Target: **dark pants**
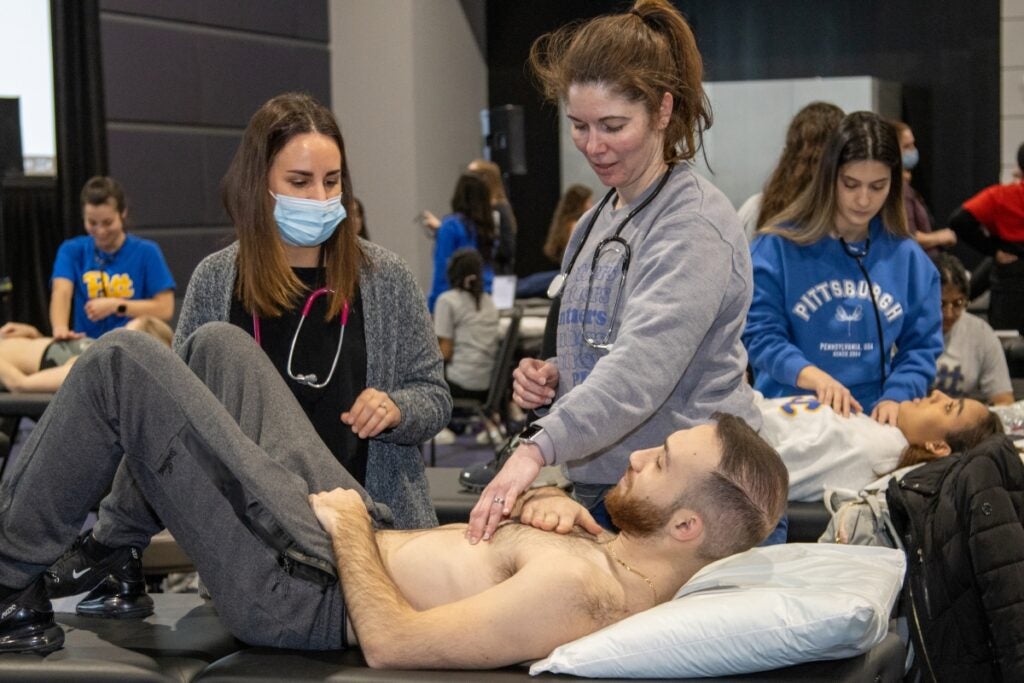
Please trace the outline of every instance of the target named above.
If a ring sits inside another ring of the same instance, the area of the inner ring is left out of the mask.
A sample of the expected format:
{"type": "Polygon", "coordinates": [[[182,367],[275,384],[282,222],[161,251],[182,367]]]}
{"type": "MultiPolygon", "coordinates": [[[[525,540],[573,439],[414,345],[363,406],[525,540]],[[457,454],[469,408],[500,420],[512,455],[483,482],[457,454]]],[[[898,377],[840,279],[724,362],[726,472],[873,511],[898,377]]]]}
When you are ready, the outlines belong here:
{"type": "MultiPolygon", "coordinates": [[[[202,326],[187,342],[182,359],[147,335],[123,330],[106,335],[82,355],[26,443],[15,468],[0,490],[0,585],[25,586],[69,548],[89,512],[114,482],[113,491],[104,502],[108,526],[126,525],[146,541],[165,524],[195,564],[214,600],[220,617],[235,636],[249,644],[311,649],[335,649],[343,646],[344,605],[335,574],[330,538],[320,527],[306,497],[311,493],[340,487],[362,490],[324,445],[269,360],[245,332],[224,322],[202,326]]],[[[386,522],[387,509],[378,509],[363,492],[372,515],[386,522]]],[[[113,528],[105,541],[123,532],[113,528]]]]}

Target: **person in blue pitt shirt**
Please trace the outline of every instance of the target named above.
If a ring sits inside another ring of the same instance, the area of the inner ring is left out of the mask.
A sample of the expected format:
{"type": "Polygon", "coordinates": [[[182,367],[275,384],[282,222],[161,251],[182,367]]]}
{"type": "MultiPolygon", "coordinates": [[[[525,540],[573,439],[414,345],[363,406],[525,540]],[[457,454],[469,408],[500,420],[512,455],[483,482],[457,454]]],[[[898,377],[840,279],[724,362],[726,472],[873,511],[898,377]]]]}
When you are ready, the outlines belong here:
{"type": "Polygon", "coordinates": [[[52,289],[49,315],[53,337],[59,340],[86,337],[98,338],[103,333],[126,325],[133,317],[150,316],[169,322],[173,317],[175,283],[159,247],[155,243],[126,233],[127,206],[125,192],[117,180],[97,175],[86,182],[81,193],[84,223],[87,234],[67,240],[58,249],[51,280],[52,289]]]}

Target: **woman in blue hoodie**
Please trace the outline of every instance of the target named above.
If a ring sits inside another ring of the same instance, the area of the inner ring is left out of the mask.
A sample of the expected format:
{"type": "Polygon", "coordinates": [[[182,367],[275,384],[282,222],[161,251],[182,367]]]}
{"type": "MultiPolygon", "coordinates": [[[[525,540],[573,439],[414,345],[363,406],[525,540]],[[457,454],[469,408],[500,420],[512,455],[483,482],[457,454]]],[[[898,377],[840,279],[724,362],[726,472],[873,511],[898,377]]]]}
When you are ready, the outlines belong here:
{"type": "Polygon", "coordinates": [[[757,387],[767,398],[807,392],[843,415],[866,410],[880,423],[898,425],[899,402],[927,395],[942,346],[939,274],[909,234],[902,202],[902,170],[900,149],[894,128],[875,113],[856,112],[845,117],[828,144],[812,184],[787,208],[767,223],[753,243],[754,293],[744,336],[757,387]]]}

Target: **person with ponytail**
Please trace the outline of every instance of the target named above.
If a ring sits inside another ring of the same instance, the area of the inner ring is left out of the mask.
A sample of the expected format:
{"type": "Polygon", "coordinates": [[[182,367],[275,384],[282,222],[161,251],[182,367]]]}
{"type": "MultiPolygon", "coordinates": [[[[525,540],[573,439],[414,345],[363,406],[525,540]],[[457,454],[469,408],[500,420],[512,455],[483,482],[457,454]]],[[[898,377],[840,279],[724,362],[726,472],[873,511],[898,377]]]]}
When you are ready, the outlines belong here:
{"type": "Polygon", "coordinates": [[[663,442],[667,434],[709,422],[716,411],[737,415],[756,429],[761,421],[745,379],[746,357],[740,338],[752,290],[750,255],[741,224],[728,198],[691,168],[713,116],[702,85],[703,63],[692,30],[678,10],[668,0],[638,0],[628,12],[572,23],[534,41],[529,64],[548,101],[564,105],[573,142],[609,192],[580,218],[548,293],[558,300],[556,357],[523,359],[513,373],[513,399],[519,407],[542,414],[520,436],[520,443],[487,486],[470,515],[469,542],[488,540],[544,465],[560,464],[573,485],[573,494],[604,526],[613,527],[603,500],[630,462],[630,452],[663,442]]]}
{"type": "Polygon", "coordinates": [[[449,260],[446,275],[451,288],[437,298],[434,315],[434,328],[446,366],[445,373],[453,398],[471,398],[482,401],[486,400],[491,375],[496,358],[499,336],[499,314],[491,296],[483,291],[483,259],[475,248],[463,248],[456,251],[449,260]]]}

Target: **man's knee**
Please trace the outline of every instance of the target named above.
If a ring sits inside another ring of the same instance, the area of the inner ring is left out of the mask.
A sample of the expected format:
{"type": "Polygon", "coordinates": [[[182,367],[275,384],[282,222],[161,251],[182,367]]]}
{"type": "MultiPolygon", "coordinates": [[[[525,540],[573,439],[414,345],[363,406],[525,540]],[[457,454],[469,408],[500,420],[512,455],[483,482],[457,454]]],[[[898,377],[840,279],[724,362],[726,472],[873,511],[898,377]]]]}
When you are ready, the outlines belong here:
{"type": "Polygon", "coordinates": [[[203,324],[192,333],[186,340],[180,351],[182,358],[189,364],[196,358],[237,354],[240,349],[255,343],[250,335],[240,328],[227,322],[214,321],[203,324]]]}

